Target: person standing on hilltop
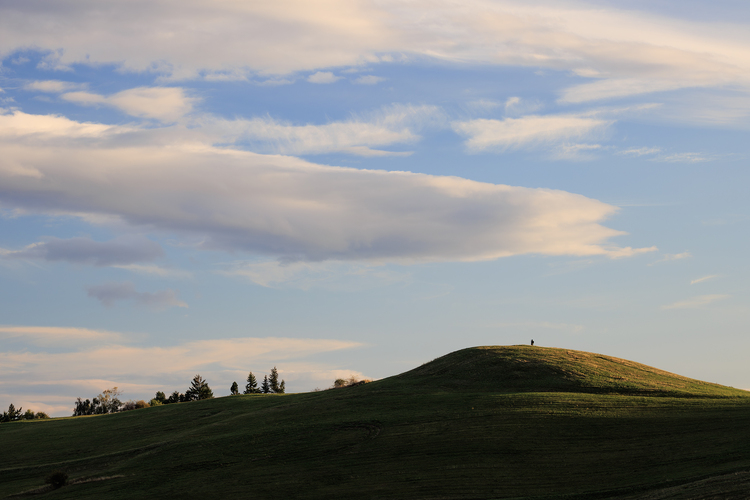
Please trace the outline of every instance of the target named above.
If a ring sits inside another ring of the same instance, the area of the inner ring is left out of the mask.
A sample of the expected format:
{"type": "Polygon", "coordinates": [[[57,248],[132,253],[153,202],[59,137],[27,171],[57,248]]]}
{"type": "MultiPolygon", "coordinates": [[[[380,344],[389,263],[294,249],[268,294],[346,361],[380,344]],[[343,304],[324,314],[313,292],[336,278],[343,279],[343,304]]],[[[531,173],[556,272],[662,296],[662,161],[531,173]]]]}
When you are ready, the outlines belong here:
{"type": "Polygon", "coordinates": [[[531,346],[534,346],[534,341],[532,338],[531,342],[531,346]]]}

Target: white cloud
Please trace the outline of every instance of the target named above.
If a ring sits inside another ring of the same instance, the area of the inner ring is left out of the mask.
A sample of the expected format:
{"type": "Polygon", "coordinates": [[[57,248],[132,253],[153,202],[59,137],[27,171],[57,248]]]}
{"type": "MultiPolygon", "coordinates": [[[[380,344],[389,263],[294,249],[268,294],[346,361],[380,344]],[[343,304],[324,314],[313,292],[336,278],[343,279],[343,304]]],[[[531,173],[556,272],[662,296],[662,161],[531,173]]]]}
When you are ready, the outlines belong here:
{"type": "Polygon", "coordinates": [[[55,80],[47,80],[45,81],[36,81],[30,82],[23,86],[25,90],[27,90],[51,93],[62,93],[81,89],[87,86],[83,84],[63,81],[55,80]]]}
{"type": "Polygon", "coordinates": [[[454,62],[538,67],[568,71],[597,81],[571,86],[560,97],[564,102],[578,102],[690,87],[750,87],[750,42],[747,27],[741,24],[682,21],[631,10],[564,2],[537,2],[469,0],[459,3],[443,0],[405,2],[365,0],[354,2],[347,0],[210,3],[192,1],[156,0],[133,9],[128,3],[104,2],[93,7],[87,2],[71,2],[61,11],[53,0],[30,3],[5,3],[0,10],[0,30],[4,35],[3,57],[32,46],[47,54],[42,64],[51,69],[68,69],[74,64],[116,64],[126,70],[158,72],[170,78],[219,77],[249,75],[281,75],[347,66],[361,66],[392,60],[394,55],[426,56],[454,62]]]}
{"type": "MultiPolygon", "coordinates": [[[[94,221],[99,218],[203,240],[202,248],[245,251],[280,257],[288,261],[353,260],[382,262],[469,261],[532,253],[550,255],[616,255],[621,251],[608,240],[624,233],[601,225],[618,208],[599,201],[563,191],[490,184],[452,177],[323,166],[290,157],[259,154],[209,146],[183,130],[175,140],[173,127],[135,131],[123,128],[124,139],[120,141],[117,128],[105,130],[95,141],[61,143],[57,137],[4,135],[0,126],[0,148],[5,162],[0,163],[0,202],[4,207],[38,213],[71,214],[94,221]],[[38,175],[21,175],[18,170],[34,171],[38,175]]],[[[0,115],[10,129],[16,115],[0,115]]],[[[28,115],[17,115],[22,122],[28,115]]]]}
{"type": "Polygon", "coordinates": [[[318,84],[328,84],[333,83],[337,81],[342,78],[335,75],[331,72],[325,72],[319,71],[309,76],[307,79],[308,82],[318,84]]]}
{"type": "Polygon", "coordinates": [[[129,282],[124,282],[120,283],[115,282],[87,287],[88,296],[96,299],[109,308],[119,301],[132,301],[137,304],[157,310],[162,310],[171,307],[181,307],[186,308],[189,306],[184,302],[179,300],[177,291],[168,289],[155,292],[139,292],[135,290],[135,286],[129,282]]]}
{"type": "Polygon", "coordinates": [[[158,244],[142,236],[125,236],[106,242],[99,242],[86,238],[79,237],[67,239],[50,238],[46,241],[32,244],[21,250],[3,252],[6,258],[31,259],[39,259],[49,261],[64,261],[76,264],[84,264],[96,266],[110,266],[131,264],[136,262],[151,261],[163,256],[163,251],[158,244]]]}
{"type": "Polygon", "coordinates": [[[714,279],[718,277],[718,275],[708,275],[703,277],[692,280],[690,282],[691,285],[703,282],[714,279]]]}
{"type": "Polygon", "coordinates": [[[74,345],[82,343],[107,343],[116,342],[121,343],[127,338],[118,332],[70,327],[21,326],[0,325],[0,338],[12,339],[30,344],[43,346],[58,345],[74,345]]]}
{"type": "Polygon", "coordinates": [[[386,78],[373,75],[363,75],[354,80],[354,84],[370,85],[374,85],[386,80],[386,78]]]}
{"type": "Polygon", "coordinates": [[[570,141],[591,138],[600,134],[611,124],[611,120],[579,115],[531,115],[518,118],[505,118],[501,120],[489,119],[478,119],[452,123],[453,129],[458,133],[469,138],[464,142],[469,152],[498,151],[504,151],[508,149],[536,147],[546,147],[570,141]]]}
{"type": "Polygon", "coordinates": [[[361,374],[337,365],[314,362],[315,355],[362,347],[358,342],[328,339],[260,338],[249,337],[208,339],[163,346],[140,346],[116,341],[132,335],[74,328],[26,327],[2,327],[8,330],[39,331],[36,338],[27,338],[29,344],[17,350],[0,352],[0,406],[10,404],[52,412],[57,416],[70,414],[76,397],[91,398],[104,389],[117,386],[124,390],[126,399],[151,399],[157,390],[184,392],[194,374],[199,373],[206,378],[216,395],[227,395],[232,380],[242,384],[249,370],[260,376],[276,364],[282,378],[286,379],[288,392],[310,390],[317,386],[327,387],[341,374],[361,374]],[[69,335],[68,344],[57,342],[56,353],[38,349],[38,338],[69,335]]]}
{"type": "Polygon", "coordinates": [[[709,161],[709,158],[707,158],[700,153],[692,152],[686,152],[684,153],[675,153],[675,154],[659,156],[653,159],[654,161],[674,163],[695,163],[709,161]]]}
{"type": "Polygon", "coordinates": [[[421,138],[416,131],[426,126],[435,125],[442,121],[442,111],[434,106],[392,105],[363,117],[355,117],[349,120],[317,125],[312,124],[298,125],[277,121],[268,117],[262,118],[227,120],[215,118],[204,118],[200,122],[207,131],[214,131],[226,140],[247,142],[255,151],[298,155],[338,152],[361,156],[402,156],[412,154],[408,152],[392,152],[372,148],[414,142],[421,138]]]}
{"type": "Polygon", "coordinates": [[[651,266],[663,262],[675,261],[680,260],[687,259],[692,257],[692,254],[688,251],[676,254],[666,254],[660,259],[647,265],[651,266]]]}
{"type": "Polygon", "coordinates": [[[191,112],[196,99],[187,96],[184,89],[175,87],[139,87],[122,91],[106,97],[101,95],[82,91],[65,93],[61,95],[62,99],[82,105],[105,105],[114,107],[132,116],[156,119],[165,122],[173,122],[191,112]]]}
{"type": "Polygon", "coordinates": [[[662,309],[668,310],[671,309],[690,309],[705,306],[715,302],[729,298],[731,295],[721,294],[713,294],[711,295],[702,295],[684,301],[680,301],[667,305],[662,306],[662,309]]]}
{"type": "Polygon", "coordinates": [[[631,156],[641,157],[640,156],[657,154],[661,152],[661,148],[655,147],[647,148],[649,147],[642,147],[640,148],[631,148],[616,152],[620,155],[631,156]]]}

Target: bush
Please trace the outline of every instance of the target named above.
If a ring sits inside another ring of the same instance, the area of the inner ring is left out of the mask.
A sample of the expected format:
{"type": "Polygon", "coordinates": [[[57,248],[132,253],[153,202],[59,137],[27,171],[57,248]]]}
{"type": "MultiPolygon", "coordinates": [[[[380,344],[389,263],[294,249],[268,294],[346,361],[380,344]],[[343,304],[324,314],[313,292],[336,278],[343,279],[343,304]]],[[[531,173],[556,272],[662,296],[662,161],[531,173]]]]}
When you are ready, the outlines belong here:
{"type": "Polygon", "coordinates": [[[35,415],[35,419],[48,419],[50,418],[49,415],[44,412],[37,412],[35,415]]]}
{"type": "Polygon", "coordinates": [[[349,377],[351,378],[345,379],[340,378],[335,380],[332,389],[347,387],[351,387],[366,384],[372,381],[368,379],[364,379],[360,380],[353,376],[349,377]]]}
{"type": "Polygon", "coordinates": [[[153,399],[151,399],[149,403],[149,406],[157,406],[165,404],[155,398],[153,399]]]}
{"type": "Polygon", "coordinates": [[[46,477],[45,482],[48,484],[52,485],[52,487],[56,489],[62,487],[68,483],[68,476],[66,472],[62,471],[56,471],[46,477]]]}

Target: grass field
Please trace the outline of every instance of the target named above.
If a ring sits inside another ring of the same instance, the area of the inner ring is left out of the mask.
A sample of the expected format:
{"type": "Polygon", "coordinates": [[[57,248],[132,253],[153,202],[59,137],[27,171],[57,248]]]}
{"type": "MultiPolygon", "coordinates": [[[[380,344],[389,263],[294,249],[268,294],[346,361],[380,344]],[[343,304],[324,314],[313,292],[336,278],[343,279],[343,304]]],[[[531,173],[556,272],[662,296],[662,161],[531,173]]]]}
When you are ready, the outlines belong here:
{"type": "Polygon", "coordinates": [[[750,484],[743,471],[750,470],[750,393],[684,378],[624,360],[576,351],[525,346],[472,348],[452,353],[404,374],[359,386],[304,394],[235,396],[149,408],[111,415],[17,422],[0,425],[0,446],[4,451],[0,474],[0,497],[44,487],[44,477],[61,468],[74,480],[86,481],[36,495],[52,498],[222,498],[379,499],[600,498],[703,498],[689,495],[718,489],[729,493],[750,484]]]}

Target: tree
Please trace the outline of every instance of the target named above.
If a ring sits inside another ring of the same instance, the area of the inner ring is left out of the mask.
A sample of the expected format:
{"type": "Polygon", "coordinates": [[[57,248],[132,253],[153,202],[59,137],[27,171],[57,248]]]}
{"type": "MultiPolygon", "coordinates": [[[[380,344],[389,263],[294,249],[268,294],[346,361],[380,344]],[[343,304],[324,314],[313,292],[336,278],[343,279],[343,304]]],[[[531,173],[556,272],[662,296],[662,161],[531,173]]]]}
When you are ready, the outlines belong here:
{"type": "Polygon", "coordinates": [[[283,380],[279,384],[279,378],[277,369],[274,365],[269,378],[270,388],[272,392],[282,394],[285,390],[285,384],[283,380]]]}
{"type": "Polygon", "coordinates": [[[237,395],[239,394],[239,390],[238,385],[236,381],[234,381],[230,389],[231,395],[237,395]]]}
{"type": "Polygon", "coordinates": [[[165,404],[177,403],[183,401],[184,399],[184,395],[180,394],[179,391],[174,391],[169,397],[166,401],[165,404]]]}
{"type": "Polygon", "coordinates": [[[185,401],[191,401],[209,399],[214,397],[212,392],[205,379],[203,379],[200,375],[196,375],[191,382],[191,385],[185,393],[185,401]]]}
{"type": "Polygon", "coordinates": [[[154,398],[152,399],[159,401],[159,403],[163,404],[167,402],[167,399],[164,392],[160,391],[157,391],[154,398]]]}
{"type": "Polygon", "coordinates": [[[37,412],[35,415],[35,419],[48,419],[50,418],[49,415],[44,412],[37,412]]]}
{"type": "Polygon", "coordinates": [[[258,387],[256,378],[252,372],[249,372],[247,379],[247,385],[246,383],[244,394],[260,393],[262,391],[258,387]]]}
{"type": "Polygon", "coordinates": [[[35,414],[32,409],[27,409],[27,410],[23,415],[23,419],[28,420],[32,420],[35,418],[35,414]]]}
{"type": "Polygon", "coordinates": [[[268,376],[264,376],[264,379],[261,385],[261,389],[262,393],[267,394],[271,392],[271,389],[269,383],[268,376]]]}
{"type": "Polygon", "coordinates": [[[0,422],[7,422],[19,420],[21,419],[22,411],[22,407],[16,410],[14,405],[10,404],[7,412],[3,412],[2,416],[0,416],[0,422]]]}

